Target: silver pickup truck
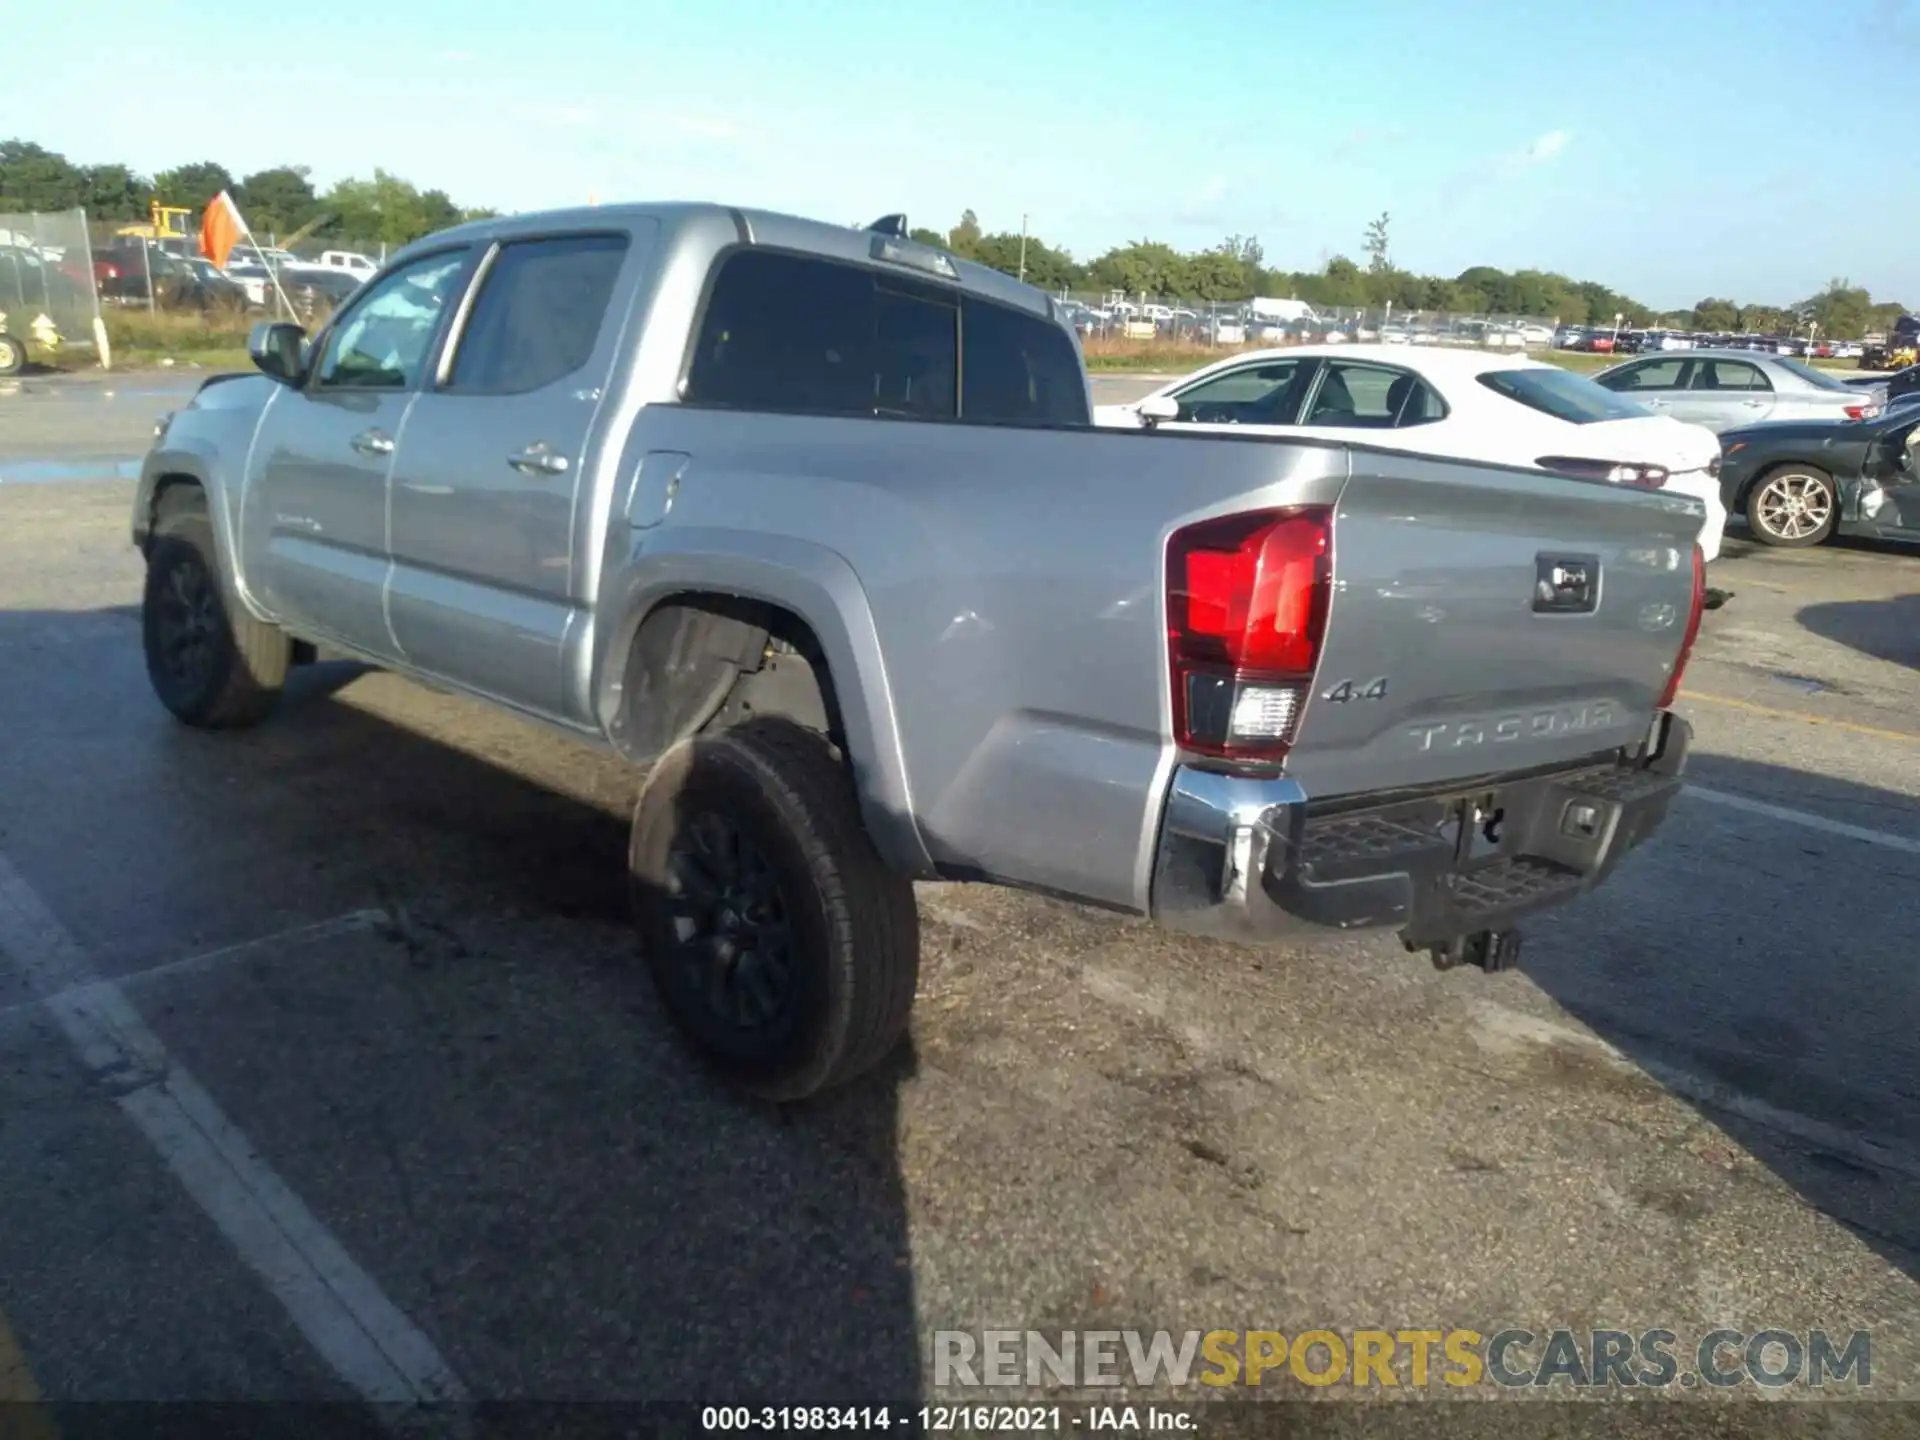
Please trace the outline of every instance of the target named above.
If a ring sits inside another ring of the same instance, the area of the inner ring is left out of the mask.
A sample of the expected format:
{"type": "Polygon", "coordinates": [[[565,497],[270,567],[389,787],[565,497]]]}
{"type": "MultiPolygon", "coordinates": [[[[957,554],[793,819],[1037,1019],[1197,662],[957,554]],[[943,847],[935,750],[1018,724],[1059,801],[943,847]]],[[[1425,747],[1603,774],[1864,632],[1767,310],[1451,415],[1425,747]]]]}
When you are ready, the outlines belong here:
{"type": "Polygon", "coordinates": [[[1076,341],[1041,293],[908,239],[897,216],[864,231],[710,205],[600,207],[483,222],[440,233],[396,255],[312,340],[288,324],[255,331],[256,375],[215,378],[160,427],[135,499],[133,534],[147,561],[143,642],[157,695],[186,724],[236,727],[264,717],[292,668],[324,648],[498,704],[643,765],[628,857],[642,951],[671,1015],[710,1059],[757,1094],[799,1098],[872,1067],[902,1035],[917,980],[916,878],[1003,882],[1242,941],[1386,926],[1441,963],[1509,964],[1518,920],[1592,886],[1659,825],[1677,791],[1690,731],[1669,711],[1702,606],[1698,503],[1681,497],[1342,444],[1095,431],[1076,341]]]}

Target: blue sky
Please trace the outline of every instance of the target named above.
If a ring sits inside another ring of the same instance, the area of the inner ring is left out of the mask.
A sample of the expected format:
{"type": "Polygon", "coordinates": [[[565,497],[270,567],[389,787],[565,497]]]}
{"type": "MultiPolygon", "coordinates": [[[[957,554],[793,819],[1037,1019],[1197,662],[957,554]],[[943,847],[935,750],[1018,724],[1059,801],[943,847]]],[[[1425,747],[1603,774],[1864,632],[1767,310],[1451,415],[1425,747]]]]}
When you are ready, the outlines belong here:
{"type": "Polygon", "coordinates": [[[851,222],[896,209],[942,229],[971,206],[988,229],[1032,229],[1083,256],[1143,235],[1194,248],[1233,232],[1258,234],[1271,264],[1312,268],[1337,251],[1357,257],[1366,221],[1389,210],[1395,261],[1419,272],[1452,274],[1473,264],[1558,269],[1666,307],[1711,296],[1789,302],[1844,274],[1881,297],[1920,303],[1920,207],[1906,142],[1919,115],[1920,2],[1885,0],[1610,0],[1573,6],[1545,0],[1218,0],[1188,8],[1167,0],[514,0],[209,3],[205,0],[0,0],[11,65],[0,133],[20,133],[82,162],[125,160],[146,171],[211,158],[239,173],[277,163],[308,163],[320,184],[379,165],[466,202],[516,210],[617,198],[714,198],[851,222]]]}

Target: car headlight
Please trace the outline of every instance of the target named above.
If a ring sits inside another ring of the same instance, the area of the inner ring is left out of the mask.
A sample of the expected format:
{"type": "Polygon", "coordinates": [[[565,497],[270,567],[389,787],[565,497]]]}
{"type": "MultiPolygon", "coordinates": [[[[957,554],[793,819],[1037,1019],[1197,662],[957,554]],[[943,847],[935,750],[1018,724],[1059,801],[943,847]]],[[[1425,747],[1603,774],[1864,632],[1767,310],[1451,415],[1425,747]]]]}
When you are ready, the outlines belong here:
{"type": "Polygon", "coordinates": [[[157,443],[165,438],[172,420],[177,412],[170,411],[165,413],[155,421],[153,432],[153,440],[157,443]]]}

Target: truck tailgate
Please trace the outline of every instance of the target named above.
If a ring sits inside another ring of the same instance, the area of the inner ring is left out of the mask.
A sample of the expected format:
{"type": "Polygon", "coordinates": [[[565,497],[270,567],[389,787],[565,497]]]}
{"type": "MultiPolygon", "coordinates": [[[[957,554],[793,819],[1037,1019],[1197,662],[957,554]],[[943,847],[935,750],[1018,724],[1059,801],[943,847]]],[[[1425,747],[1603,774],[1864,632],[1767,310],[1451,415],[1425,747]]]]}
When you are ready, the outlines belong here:
{"type": "Polygon", "coordinates": [[[1703,515],[1697,501],[1641,490],[1395,455],[1386,474],[1377,453],[1358,449],[1333,525],[1333,591],[1316,683],[1301,717],[1286,768],[1315,799],[1435,784],[1558,763],[1642,740],[1680,650],[1691,612],[1694,543],[1703,515]]]}

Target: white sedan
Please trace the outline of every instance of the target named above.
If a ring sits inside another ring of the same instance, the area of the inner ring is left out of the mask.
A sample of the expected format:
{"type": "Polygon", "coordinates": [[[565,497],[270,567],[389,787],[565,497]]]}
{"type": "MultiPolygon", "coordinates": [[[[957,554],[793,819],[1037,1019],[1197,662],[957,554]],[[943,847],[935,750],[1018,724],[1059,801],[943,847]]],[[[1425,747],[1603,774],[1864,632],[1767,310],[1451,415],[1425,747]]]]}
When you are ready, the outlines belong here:
{"type": "Polygon", "coordinates": [[[1131,403],[1096,407],[1095,423],[1102,426],[1347,439],[1375,446],[1519,466],[1555,473],[1657,488],[1698,498],[1707,511],[1699,542],[1709,562],[1719,555],[1726,514],[1719,490],[1720,444],[1712,430],[1656,414],[1580,375],[1522,356],[1459,349],[1350,344],[1297,347],[1238,355],[1202,369],[1131,403]]]}

